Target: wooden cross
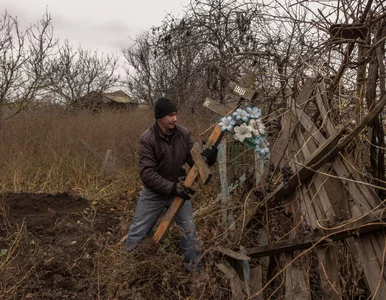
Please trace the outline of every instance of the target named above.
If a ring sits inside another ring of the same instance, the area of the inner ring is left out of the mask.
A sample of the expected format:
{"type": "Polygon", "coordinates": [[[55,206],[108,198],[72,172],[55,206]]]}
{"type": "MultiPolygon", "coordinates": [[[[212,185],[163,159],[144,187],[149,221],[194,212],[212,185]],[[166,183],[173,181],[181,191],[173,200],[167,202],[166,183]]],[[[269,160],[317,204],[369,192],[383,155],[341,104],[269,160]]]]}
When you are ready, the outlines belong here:
{"type": "MultiPolygon", "coordinates": [[[[195,163],[188,174],[184,182],[184,186],[191,187],[195,181],[199,176],[204,184],[208,183],[212,174],[208,166],[201,155],[201,150],[197,143],[195,144],[191,151],[192,156],[195,163]]],[[[162,219],[153,237],[154,244],[157,244],[161,241],[172,224],[178,212],[184,204],[185,200],[179,197],[176,197],[162,219]]],[[[232,113],[235,108],[237,108],[242,99],[252,100],[255,95],[255,91],[233,82],[229,82],[228,87],[233,93],[239,97],[237,104],[233,109],[227,108],[223,105],[215,102],[207,98],[204,103],[204,106],[209,107],[216,107],[216,109],[221,110],[223,114],[227,115],[232,113]]],[[[210,148],[213,146],[218,146],[224,134],[219,125],[216,125],[213,130],[206,143],[204,148],[210,148]]],[[[242,80],[245,85],[251,86],[254,78],[253,74],[249,73],[244,76],[242,80]]]]}

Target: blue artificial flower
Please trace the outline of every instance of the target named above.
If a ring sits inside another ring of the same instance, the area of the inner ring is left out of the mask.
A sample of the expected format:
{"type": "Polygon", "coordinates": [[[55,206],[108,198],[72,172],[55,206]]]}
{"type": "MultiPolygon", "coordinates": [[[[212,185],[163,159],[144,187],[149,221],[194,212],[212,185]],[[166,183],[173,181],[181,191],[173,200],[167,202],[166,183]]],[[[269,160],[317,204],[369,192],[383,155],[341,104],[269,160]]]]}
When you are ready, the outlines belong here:
{"type": "Polygon", "coordinates": [[[244,122],[248,122],[249,120],[250,115],[244,110],[240,108],[238,108],[233,114],[234,118],[237,120],[242,120],[244,122]]]}
{"type": "Polygon", "coordinates": [[[260,144],[260,142],[262,137],[260,136],[256,136],[252,139],[254,146],[255,144],[258,148],[260,144]]]}
{"type": "Polygon", "coordinates": [[[255,151],[261,155],[259,156],[265,156],[269,154],[270,152],[269,146],[269,142],[265,139],[267,138],[255,138],[256,145],[255,147],[255,151]]]}
{"type": "Polygon", "coordinates": [[[231,116],[224,116],[220,121],[218,125],[220,126],[222,131],[231,131],[236,122],[231,116]]]}
{"type": "Polygon", "coordinates": [[[250,117],[250,118],[255,119],[257,119],[261,117],[261,110],[257,107],[246,107],[246,111],[249,113],[250,117]]]}

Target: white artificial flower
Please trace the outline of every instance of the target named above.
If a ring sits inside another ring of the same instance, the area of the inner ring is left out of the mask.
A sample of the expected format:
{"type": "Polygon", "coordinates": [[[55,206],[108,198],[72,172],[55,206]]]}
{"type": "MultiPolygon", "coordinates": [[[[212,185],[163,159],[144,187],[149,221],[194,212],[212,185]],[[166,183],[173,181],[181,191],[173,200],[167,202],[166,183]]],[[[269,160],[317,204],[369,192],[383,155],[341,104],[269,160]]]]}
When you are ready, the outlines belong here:
{"type": "Polygon", "coordinates": [[[242,142],[243,142],[245,138],[251,138],[252,136],[252,128],[244,123],[239,126],[234,127],[234,130],[236,133],[234,137],[238,140],[242,142]]]}
{"type": "Polygon", "coordinates": [[[220,120],[219,125],[220,126],[222,131],[231,131],[236,122],[237,121],[233,120],[231,116],[227,116],[225,117],[224,117],[220,120]]]}
{"type": "Polygon", "coordinates": [[[240,108],[238,108],[233,114],[234,118],[237,120],[241,120],[245,122],[248,122],[250,116],[249,113],[244,110],[240,108]]]}
{"type": "Polygon", "coordinates": [[[249,125],[252,129],[253,134],[256,136],[261,136],[265,134],[265,127],[261,120],[259,119],[252,119],[249,121],[249,125]]]}
{"type": "Polygon", "coordinates": [[[247,107],[246,110],[249,114],[251,119],[252,118],[255,119],[259,119],[261,116],[261,110],[257,107],[247,107]]]}

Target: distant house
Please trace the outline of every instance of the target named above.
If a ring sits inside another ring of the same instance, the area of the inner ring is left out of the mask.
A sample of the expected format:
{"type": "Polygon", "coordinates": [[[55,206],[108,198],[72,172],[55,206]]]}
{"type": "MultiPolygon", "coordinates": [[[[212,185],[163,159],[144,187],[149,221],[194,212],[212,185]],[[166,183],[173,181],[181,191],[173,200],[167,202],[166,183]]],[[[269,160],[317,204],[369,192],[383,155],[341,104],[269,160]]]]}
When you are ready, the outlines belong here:
{"type": "Polygon", "coordinates": [[[104,109],[132,109],[138,107],[138,103],[131,98],[131,97],[121,90],[110,93],[95,92],[95,91],[91,92],[88,94],[80,98],[75,104],[75,108],[83,109],[87,110],[98,111],[104,109]]]}

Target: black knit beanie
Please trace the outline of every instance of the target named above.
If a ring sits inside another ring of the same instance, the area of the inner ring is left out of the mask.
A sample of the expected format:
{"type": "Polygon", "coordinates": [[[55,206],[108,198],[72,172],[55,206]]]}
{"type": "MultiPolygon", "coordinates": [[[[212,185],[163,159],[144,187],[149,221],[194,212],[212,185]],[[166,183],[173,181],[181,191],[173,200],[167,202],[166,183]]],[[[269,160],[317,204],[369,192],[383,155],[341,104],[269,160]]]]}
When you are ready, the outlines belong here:
{"type": "Polygon", "coordinates": [[[169,99],[164,97],[162,97],[158,99],[155,104],[154,111],[155,119],[160,119],[169,114],[175,112],[177,112],[177,108],[175,104],[169,99]]]}

